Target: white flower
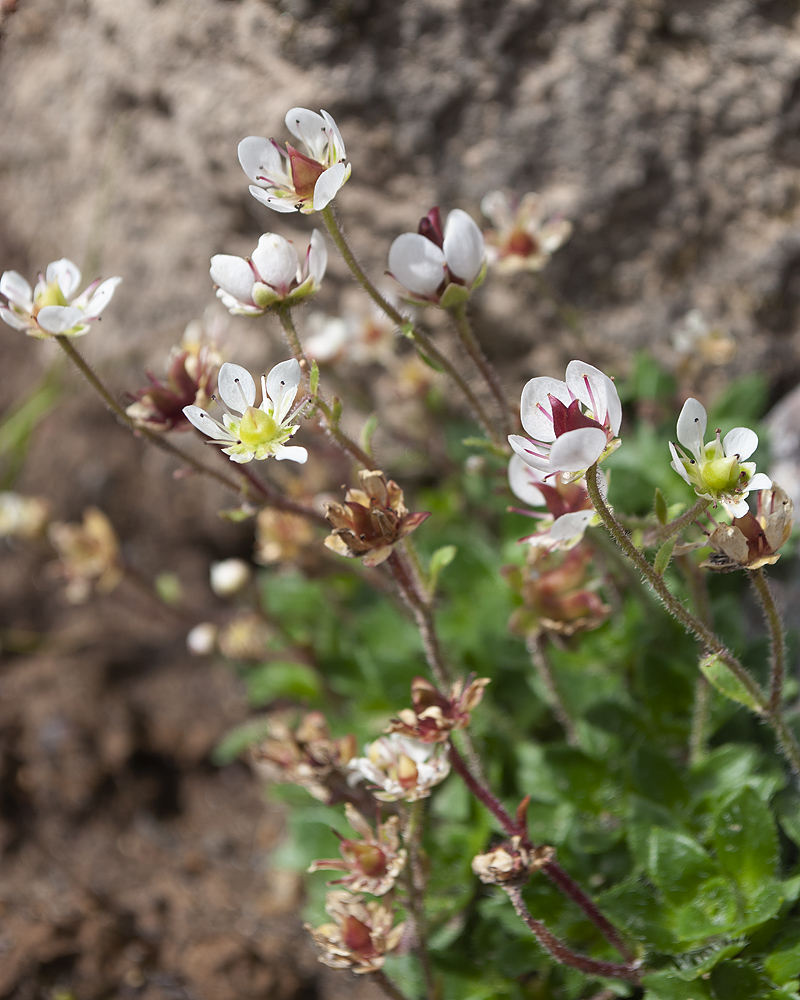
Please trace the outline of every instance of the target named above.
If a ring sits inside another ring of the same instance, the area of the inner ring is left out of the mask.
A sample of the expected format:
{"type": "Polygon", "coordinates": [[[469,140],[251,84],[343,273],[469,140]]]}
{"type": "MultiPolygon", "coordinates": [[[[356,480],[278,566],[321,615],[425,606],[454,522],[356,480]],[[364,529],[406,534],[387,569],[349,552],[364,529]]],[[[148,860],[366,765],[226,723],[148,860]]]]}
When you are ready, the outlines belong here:
{"type": "Polygon", "coordinates": [[[389,273],[411,293],[413,301],[423,304],[434,303],[447,307],[464,300],[472,288],[477,286],[484,277],[486,257],[483,235],[474,220],[464,211],[457,209],[450,212],[443,229],[439,208],[434,208],[422,219],[417,233],[405,233],[394,239],[389,252],[389,273]]]}
{"type": "Polygon", "coordinates": [[[380,738],[364,748],[366,756],[350,760],[348,764],[349,775],[348,782],[353,785],[365,779],[374,785],[373,796],[382,801],[396,801],[400,799],[410,802],[429,796],[432,787],[440,783],[449,774],[450,768],[446,745],[442,743],[426,743],[394,733],[380,738]]]}
{"type": "Polygon", "coordinates": [[[747,495],[751,492],[770,488],[772,484],[768,476],[756,472],[755,463],[745,461],[757,448],[758,438],[753,430],[742,427],[734,428],[721,440],[721,431],[717,429],[715,438],[706,445],[704,440],[707,424],[707,413],[701,403],[692,397],[685,401],[677,422],[677,439],[689,453],[679,451],[673,443],[669,444],[672,459],[671,466],[695,491],[699,497],[721,503],[732,517],[741,517],[748,513],[747,495]]]}
{"type": "MultiPolygon", "coordinates": [[[[571,549],[581,541],[588,526],[600,523],[600,519],[594,510],[584,484],[577,482],[565,483],[560,473],[550,477],[551,482],[546,482],[544,473],[529,466],[519,455],[513,454],[509,462],[508,475],[510,489],[520,500],[533,507],[547,507],[548,514],[524,511],[514,508],[516,512],[542,519],[536,532],[520,540],[550,551],[571,549]]],[[[605,478],[600,471],[598,478],[600,488],[604,495],[606,491],[605,478]]]]}
{"type": "Polygon", "coordinates": [[[286,126],[295,138],[301,141],[307,152],[302,152],[287,143],[285,151],[273,140],[251,135],[240,142],[238,152],[240,164],[252,182],[249,191],[259,201],[274,210],[281,212],[301,211],[306,214],[326,208],[350,176],[351,166],[346,163],[345,144],[334,120],[324,109],[319,114],[303,108],[292,108],[285,117],[286,126]]]}
{"type": "Polygon", "coordinates": [[[0,306],[0,316],[9,326],[41,339],[57,335],[76,336],[88,333],[90,321],[97,318],[110,301],[121,278],[113,277],[101,282],[99,278],[93,282],[79,295],[74,295],[81,282],[81,272],[72,261],[64,258],[49,264],[44,275],[40,274],[34,290],[27,280],[15,271],[5,271],[0,278],[0,292],[7,300],[7,306],[0,306]]]}
{"type": "Polygon", "coordinates": [[[302,266],[293,244],[277,234],[268,233],[261,236],[251,258],[242,258],[230,255],[216,255],[211,258],[210,276],[218,287],[217,295],[233,314],[260,315],[277,303],[293,304],[314,293],[320,285],[327,266],[327,249],[320,231],[314,230],[302,266]]]}
{"type": "Polygon", "coordinates": [[[187,647],[190,653],[197,656],[206,656],[211,654],[215,650],[217,638],[218,629],[215,624],[208,622],[201,622],[190,630],[186,637],[186,641],[187,647]]]}
{"type": "Polygon", "coordinates": [[[304,345],[307,356],[323,364],[343,359],[356,364],[386,361],[391,357],[396,336],[394,325],[380,310],[368,306],[346,311],[339,317],[330,317],[318,312],[310,313],[306,318],[304,345]]]}
{"type": "Polygon", "coordinates": [[[256,385],[250,373],[241,366],[225,362],[221,367],[218,378],[218,393],[227,411],[220,423],[199,406],[191,405],[184,408],[183,413],[194,426],[213,439],[211,443],[227,446],[222,449],[236,463],[246,463],[253,459],[262,460],[273,456],[278,460],[291,460],[302,464],[306,462],[308,455],[306,448],[284,444],[299,430],[291,421],[295,414],[290,412],[301,378],[301,370],[297,361],[292,359],[276,365],[268,375],[261,377],[262,401],[259,407],[255,407],[256,385]]]}
{"type": "Polygon", "coordinates": [[[244,560],[236,558],[231,558],[212,563],[210,569],[210,585],[212,590],[217,596],[225,598],[232,596],[244,588],[250,579],[251,572],[249,566],[244,560]]]}
{"type": "Polygon", "coordinates": [[[620,445],[617,436],[621,421],[621,404],[613,381],[599,370],[576,359],[568,364],[565,382],[547,376],[531,379],[523,389],[521,400],[521,423],[531,439],[511,434],[508,439],[515,452],[530,466],[550,476],[562,472],[562,481],[568,483],[582,478],[587,468],[604,458],[620,445]]]}
{"type": "Polygon", "coordinates": [[[539,271],[545,267],[551,256],[568,238],[572,230],[571,222],[557,216],[545,221],[540,196],[531,192],[524,195],[518,205],[513,204],[503,191],[491,191],[481,201],[481,211],[492,223],[495,228],[487,234],[487,255],[490,265],[495,265],[498,271],[512,272],[524,270],[539,271]]]}

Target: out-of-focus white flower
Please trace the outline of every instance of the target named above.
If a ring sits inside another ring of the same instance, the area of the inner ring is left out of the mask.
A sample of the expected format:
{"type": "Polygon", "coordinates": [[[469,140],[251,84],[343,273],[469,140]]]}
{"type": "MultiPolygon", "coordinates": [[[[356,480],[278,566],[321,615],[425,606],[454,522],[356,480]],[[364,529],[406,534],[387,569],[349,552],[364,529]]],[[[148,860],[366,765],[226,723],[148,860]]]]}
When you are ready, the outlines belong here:
{"type": "Polygon", "coordinates": [[[494,229],[486,233],[488,263],[499,271],[512,272],[524,270],[539,271],[545,267],[551,256],[569,237],[573,228],[569,221],[558,216],[545,220],[541,198],[538,194],[530,192],[524,195],[518,204],[514,204],[503,191],[491,191],[481,201],[481,211],[493,223],[494,229]]]}
{"type": "Polygon", "coordinates": [[[276,365],[267,376],[262,375],[262,401],[259,407],[255,407],[256,385],[250,373],[241,366],[225,362],[221,367],[218,378],[218,394],[227,410],[221,423],[197,405],[186,406],[183,411],[189,421],[198,429],[212,439],[212,443],[226,446],[221,449],[235,462],[242,463],[274,457],[278,460],[291,460],[302,464],[306,462],[309,452],[303,447],[285,445],[299,428],[291,422],[296,413],[290,412],[301,380],[301,370],[298,362],[292,359],[276,365]]]}
{"type": "Polygon", "coordinates": [[[238,153],[240,164],[252,182],[250,193],[263,204],[282,213],[297,211],[307,214],[321,210],[329,204],[350,176],[351,166],[346,163],[345,144],[334,120],[324,109],[319,114],[303,108],[293,108],[286,114],[285,121],[287,129],[305,146],[305,154],[287,143],[285,152],[274,139],[250,136],[239,142],[238,153]]]}
{"type": "Polygon", "coordinates": [[[206,656],[211,654],[216,647],[218,630],[217,626],[209,622],[202,622],[190,630],[186,637],[186,642],[189,652],[197,656],[206,656]]]}
{"type": "Polygon", "coordinates": [[[401,799],[410,802],[429,796],[432,788],[449,775],[450,766],[445,743],[425,743],[395,733],[378,739],[364,748],[366,756],[352,759],[348,764],[349,784],[355,784],[365,779],[375,786],[371,793],[380,801],[396,801],[401,799]]]}
{"type": "Polygon", "coordinates": [[[55,575],[63,577],[66,581],[66,597],[72,603],[79,604],[87,600],[93,589],[100,593],[110,593],[122,581],[124,574],[118,539],[111,523],[103,512],[97,508],[91,507],[84,511],[82,523],[68,523],[54,522],[49,525],[48,535],[59,556],[59,563],[54,566],[55,575]]]}
{"type": "Polygon", "coordinates": [[[701,362],[722,365],[728,363],[736,352],[736,344],[728,332],[719,327],[711,327],[699,309],[691,309],[673,329],[672,343],[676,352],[689,362],[701,362]]]}
{"type": "Polygon", "coordinates": [[[101,282],[98,278],[79,295],[75,295],[81,281],[81,272],[72,261],[63,258],[49,264],[44,275],[40,274],[37,284],[33,290],[25,278],[15,271],[5,271],[0,278],[0,293],[7,299],[7,306],[0,305],[0,317],[10,326],[40,339],[58,335],[67,336],[79,336],[88,332],[90,321],[98,318],[110,301],[121,278],[113,277],[101,282]]]}
{"type": "Polygon", "coordinates": [[[531,439],[511,434],[508,439],[513,449],[525,463],[549,476],[561,472],[563,483],[580,480],[590,466],[602,460],[619,446],[618,434],[621,421],[621,404],[613,381],[599,370],[576,359],[568,364],[565,382],[547,376],[531,379],[523,389],[521,400],[521,423],[531,439]]]}
{"type": "Polygon", "coordinates": [[[457,209],[450,212],[443,228],[439,208],[435,207],[421,220],[418,232],[401,234],[392,243],[388,257],[389,272],[410,294],[411,301],[423,305],[434,303],[447,308],[464,301],[485,276],[486,256],[483,234],[472,218],[464,211],[457,209]]]}
{"type": "Polygon", "coordinates": [[[17,538],[29,540],[34,539],[42,535],[47,525],[50,514],[50,506],[47,500],[41,497],[27,496],[10,491],[1,491],[0,496],[0,538],[17,538]]]}
{"type": "Polygon", "coordinates": [[[758,447],[758,437],[753,430],[742,427],[733,428],[723,439],[718,428],[712,442],[704,443],[707,421],[707,411],[697,399],[690,398],[685,401],[677,422],[677,439],[688,452],[679,451],[673,443],[669,443],[672,458],[671,467],[694,489],[698,496],[722,504],[731,517],[742,517],[748,513],[747,495],[751,492],[770,488],[772,483],[768,476],[757,472],[755,463],[745,461],[758,447]]]}
{"type": "Polygon", "coordinates": [[[251,573],[250,567],[244,560],[236,558],[231,558],[213,563],[210,568],[210,585],[213,592],[218,596],[224,598],[231,597],[244,588],[250,579],[251,573]]]}
{"type": "MultiPolygon", "coordinates": [[[[548,514],[512,509],[527,516],[541,519],[537,531],[519,540],[547,550],[571,549],[581,541],[588,526],[600,523],[600,519],[594,510],[584,484],[580,482],[564,482],[561,473],[547,477],[552,481],[546,482],[545,474],[526,464],[518,454],[513,454],[509,462],[508,477],[510,490],[521,500],[532,507],[547,507],[548,514]]],[[[600,472],[598,478],[601,489],[605,495],[605,478],[600,472]]]]}
{"type": "Polygon", "coordinates": [[[271,233],[262,235],[251,257],[247,258],[220,254],[211,258],[210,276],[218,287],[217,294],[225,306],[234,314],[261,315],[277,303],[294,304],[316,292],[324,276],[327,264],[327,251],[324,239],[318,230],[314,230],[303,263],[299,263],[297,253],[292,243],[279,235],[271,233]]]}
{"type": "Polygon", "coordinates": [[[327,363],[346,358],[349,363],[362,364],[387,360],[391,355],[395,339],[394,324],[379,311],[367,308],[361,311],[346,311],[342,317],[330,317],[320,313],[309,313],[305,325],[304,348],[307,356],[321,363],[327,363]]]}

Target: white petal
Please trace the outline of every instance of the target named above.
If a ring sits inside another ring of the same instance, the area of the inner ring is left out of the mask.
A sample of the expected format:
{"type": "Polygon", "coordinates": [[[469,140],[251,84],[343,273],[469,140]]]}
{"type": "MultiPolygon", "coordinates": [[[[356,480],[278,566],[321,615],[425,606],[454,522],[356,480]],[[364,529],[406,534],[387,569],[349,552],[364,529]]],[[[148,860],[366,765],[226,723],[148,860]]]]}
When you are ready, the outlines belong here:
{"type": "Polygon", "coordinates": [[[287,294],[298,275],[298,260],[296,251],[291,243],[281,236],[273,233],[268,233],[261,236],[252,257],[253,263],[262,281],[281,294],[287,294]]]}
{"type": "Polygon", "coordinates": [[[770,489],[773,485],[771,480],[765,473],[757,473],[751,478],[746,487],[748,492],[758,491],[765,489],[770,489]]]}
{"type": "Polygon", "coordinates": [[[31,312],[33,308],[33,291],[28,281],[16,271],[5,271],[0,278],[0,294],[4,295],[12,305],[16,305],[27,312],[31,312]]]}
{"type": "Polygon", "coordinates": [[[294,200],[290,198],[279,198],[252,184],[249,188],[251,195],[264,205],[275,211],[282,213],[288,213],[298,211],[298,207],[294,200]]]}
{"type": "Polygon", "coordinates": [[[311,277],[315,287],[319,285],[323,278],[326,270],[328,257],[326,244],[324,238],[320,232],[315,229],[312,233],[306,260],[306,269],[307,275],[311,277]]]}
{"type": "Polygon", "coordinates": [[[24,318],[6,307],[0,306],[0,316],[7,325],[18,330],[27,330],[31,324],[28,319],[24,318]]]}
{"type": "Polygon", "coordinates": [[[520,500],[533,507],[546,505],[545,497],[537,484],[541,484],[543,478],[516,453],[509,460],[508,477],[510,489],[520,500]]]}
{"type": "Polygon", "coordinates": [[[599,423],[604,424],[607,418],[611,430],[614,435],[618,433],[621,421],[621,405],[614,382],[604,373],[591,365],[576,360],[569,363],[566,372],[566,383],[571,391],[586,407],[590,409],[599,423]]]}
{"type": "Polygon", "coordinates": [[[549,458],[549,446],[538,446],[527,439],[518,435],[509,435],[508,440],[513,450],[528,465],[532,468],[544,472],[551,472],[549,458]]]}
{"type": "Polygon", "coordinates": [[[301,446],[286,446],[280,445],[275,449],[274,456],[277,461],[288,460],[296,462],[300,464],[305,464],[308,458],[308,453],[307,449],[301,446]]]}
{"type": "Polygon", "coordinates": [[[724,451],[726,456],[738,455],[739,461],[743,461],[750,457],[758,446],[758,437],[755,432],[748,428],[742,427],[736,427],[726,434],[722,442],[724,451]]]}
{"type": "Polygon", "coordinates": [[[212,437],[217,437],[220,431],[218,424],[207,412],[200,407],[195,405],[190,405],[183,408],[183,412],[189,422],[198,429],[205,434],[212,437]]]}
{"type": "Polygon", "coordinates": [[[327,124],[324,118],[315,112],[302,108],[293,108],[285,115],[285,124],[291,134],[304,143],[310,156],[320,162],[324,162],[324,153],[328,143],[327,124]]]}
{"type": "Polygon", "coordinates": [[[594,516],[594,510],[582,510],[564,514],[555,520],[549,531],[549,535],[553,540],[564,541],[581,537],[594,516]]]}
{"type": "Polygon", "coordinates": [[[599,428],[592,427],[570,430],[558,437],[551,447],[550,456],[550,465],[553,470],[568,472],[576,472],[587,468],[597,461],[605,449],[607,442],[607,437],[605,432],[599,428]]]}
{"type": "Polygon", "coordinates": [[[473,219],[464,210],[456,209],[449,213],[444,229],[443,252],[450,271],[469,286],[476,279],[482,268],[485,257],[485,247],[483,234],[473,219]]]}
{"type": "Polygon", "coordinates": [[[396,238],[391,245],[388,259],[389,271],[406,289],[420,296],[430,296],[438,289],[445,277],[445,260],[443,252],[432,241],[417,233],[404,233],[396,238]]]}
{"type": "Polygon", "coordinates": [[[329,134],[332,138],[333,142],[333,150],[329,147],[328,154],[329,162],[333,154],[338,160],[344,160],[346,156],[345,144],[340,131],[334,119],[329,113],[322,109],[320,113],[327,124],[329,130],[329,134]]]}
{"type": "Polygon", "coordinates": [[[69,300],[78,288],[81,278],[81,273],[76,264],[66,258],[58,260],[48,264],[45,277],[48,284],[54,281],[57,282],[65,298],[69,300]]]}
{"type": "Polygon", "coordinates": [[[246,369],[238,365],[227,362],[221,366],[218,377],[218,392],[220,397],[229,409],[235,412],[243,414],[246,408],[255,404],[256,388],[254,379],[246,369]]]}
{"type": "Polygon", "coordinates": [[[691,486],[692,482],[682,462],[675,446],[672,442],[669,442],[669,448],[673,460],[671,464],[672,468],[683,478],[685,482],[691,486]]]}
{"type": "Polygon", "coordinates": [[[335,196],[347,179],[348,171],[345,163],[339,162],[324,171],[316,181],[313,200],[313,209],[319,211],[326,207],[335,196]]]}
{"type": "Polygon", "coordinates": [[[481,211],[491,222],[496,229],[503,230],[512,228],[514,221],[513,214],[509,200],[504,192],[496,190],[487,193],[481,201],[481,211]]]}
{"type": "Polygon", "coordinates": [[[117,276],[108,279],[101,284],[99,286],[91,297],[84,310],[86,319],[93,319],[98,317],[111,300],[117,287],[121,282],[123,278],[117,276]]]}
{"type": "Polygon", "coordinates": [[[74,307],[52,306],[46,306],[41,309],[37,315],[37,322],[42,329],[53,334],[63,334],[83,324],[86,317],[82,310],[74,307]]]}
{"type": "Polygon", "coordinates": [[[723,500],[722,505],[731,517],[744,517],[749,511],[749,507],[746,498],[738,501],[730,501],[723,500]]]}
{"type": "Polygon", "coordinates": [[[698,461],[703,461],[703,446],[707,425],[707,414],[705,409],[699,401],[691,397],[685,402],[678,419],[677,426],[677,433],[678,441],[691,452],[698,461]]]}
{"type": "Polygon", "coordinates": [[[552,417],[552,406],[549,396],[553,396],[568,406],[573,400],[565,382],[546,376],[532,378],[524,387],[522,392],[520,412],[522,425],[526,431],[534,439],[549,442],[555,441],[555,435],[552,417]]]}
{"type": "Polygon", "coordinates": [[[239,302],[249,304],[253,303],[252,294],[253,285],[255,280],[252,269],[245,259],[232,255],[217,254],[211,258],[210,276],[213,282],[239,302]]]}
{"type": "Polygon", "coordinates": [[[302,374],[299,363],[294,359],[290,359],[275,366],[268,374],[266,380],[267,395],[273,404],[273,417],[279,424],[283,422],[293,403],[301,380],[302,374]]]}
{"type": "Polygon", "coordinates": [[[249,136],[240,142],[238,148],[238,156],[240,164],[250,180],[260,184],[266,183],[263,178],[267,177],[277,183],[286,179],[287,172],[285,155],[275,143],[268,139],[256,136],[249,136]]]}

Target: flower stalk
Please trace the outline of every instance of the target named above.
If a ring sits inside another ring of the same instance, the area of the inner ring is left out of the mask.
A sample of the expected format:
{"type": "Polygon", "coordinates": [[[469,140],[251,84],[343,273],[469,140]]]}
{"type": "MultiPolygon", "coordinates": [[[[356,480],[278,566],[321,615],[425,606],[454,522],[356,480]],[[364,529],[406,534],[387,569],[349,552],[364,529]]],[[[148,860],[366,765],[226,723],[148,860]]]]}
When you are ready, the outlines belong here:
{"type": "Polygon", "coordinates": [[[468,316],[466,302],[460,302],[448,310],[462,344],[480,372],[497,404],[500,415],[500,433],[504,438],[510,433],[512,426],[512,417],[507,398],[496,370],[486,356],[471,327],[468,316]]]}
{"type": "Polygon", "coordinates": [[[783,689],[785,674],[786,646],[783,624],[772,592],[763,569],[759,568],[749,573],[750,580],[761,605],[770,636],[771,652],[770,658],[771,662],[770,689],[768,708],[770,716],[777,718],[782,717],[783,689]]]}

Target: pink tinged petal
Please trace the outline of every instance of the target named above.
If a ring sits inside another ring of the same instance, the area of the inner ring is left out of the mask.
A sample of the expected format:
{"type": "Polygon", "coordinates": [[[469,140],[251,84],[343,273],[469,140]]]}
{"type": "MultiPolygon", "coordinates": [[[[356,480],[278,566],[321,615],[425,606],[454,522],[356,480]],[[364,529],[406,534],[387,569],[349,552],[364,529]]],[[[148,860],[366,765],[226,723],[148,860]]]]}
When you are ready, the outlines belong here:
{"type": "Polygon", "coordinates": [[[396,238],[391,245],[388,259],[389,271],[406,289],[420,296],[427,297],[434,294],[445,278],[445,260],[443,252],[431,241],[417,233],[404,233],[396,238]]]}
{"type": "Polygon", "coordinates": [[[327,266],[327,249],[324,238],[316,228],[312,233],[307,255],[304,276],[311,276],[314,288],[320,284],[324,276],[327,266]]]}
{"type": "Polygon", "coordinates": [[[227,362],[221,366],[218,376],[218,394],[227,407],[234,412],[243,414],[246,409],[255,404],[256,388],[254,379],[246,369],[238,365],[227,362]]]}
{"type": "Polygon", "coordinates": [[[284,296],[289,291],[298,276],[298,260],[296,251],[291,243],[278,234],[268,233],[261,236],[251,259],[261,280],[284,296]]]}
{"type": "Polygon", "coordinates": [[[542,477],[516,453],[510,459],[508,470],[508,479],[510,488],[514,495],[527,504],[534,507],[546,505],[546,499],[537,484],[542,482],[542,477]]]}
{"type": "Polygon", "coordinates": [[[83,310],[74,307],[54,306],[48,306],[42,308],[37,315],[37,322],[42,329],[53,334],[63,334],[85,324],[86,317],[83,310]]]}
{"type": "Polygon", "coordinates": [[[671,464],[672,468],[683,478],[685,482],[691,486],[692,482],[682,462],[675,446],[672,442],[669,442],[669,448],[673,460],[671,464]]]}
{"type": "Polygon", "coordinates": [[[552,472],[549,457],[545,452],[549,452],[549,446],[536,444],[523,437],[516,435],[508,435],[508,441],[515,453],[528,465],[532,468],[542,472],[552,472]]]}
{"type": "Polygon", "coordinates": [[[300,140],[305,144],[310,156],[320,162],[324,162],[323,155],[328,142],[327,123],[323,117],[315,112],[302,108],[293,108],[285,115],[285,125],[294,137],[300,140]]]}
{"type": "Polygon", "coordinates": [[[5,271],[0,278],[0,293],[8,299],[9,303],[15,305],[27,312],[32,312],[33,306],[33,294],[31,286],[25,278],[16,271],[5,271]]]}
{"type": "Polygon", "coordinates": [[[327,124],[330,135],[333,141],[333,151],[329,145],[328,155],[330,160],[332,151],[338,160],[344,160],[346,156],[345,144],[340,131],[335,121],[331,115],[323,109],[320,113],[327,124]]]}
{"type": "Polygon", "coordinates": [[[473,219],[464,210],[456,209],[449,213],[444,229],[443,252],[450,271],[469,286],[476,279],[482,268],[485,257],[485,247],[483,234],[473,219]]]}
{"type": "Polygon", "coordinates": [[[550,466],[553,471],[575,472],[583,470],[594,464],[600,457],[605,449],[607,442],[607,435],[601,428],[589,427],[565,432],[553,443],[550,453],[550,466]]]}
{"type": "Polygon", "coordinates": [[[266,377],[266,392],[273,405],[272,416],[278,423],[282,424],[294,401],[302,375],[299,363],[294,359],[290,359],[275,366],[266,377]]]}
{"type": "Polygon", "coordinates": [[[252,290],[255,278],[252,269],[246,260],[238,256],[218,254],[211,258],[210,276],[213,282],[238,301],[242,303],[252,303],[252,290]]]}
{"type": "Polygon", "coordinates": [[[313,209],[317,211],[324,209],[333,199],[345,182],[350,173],[344,163],[339,162],[324,171],[317,180],[314,188],[313,209]]]}
{"type": "Polygon", "coordinates": [[[308,453],[307,449],[301,446],[288,446],[280,445],[275,449],[274,456],[277,461],[289,460],[301,464],[305,464],[308,458],[308,453]]]}
{"type": "Polygon", "coordinates": [[[564,541],[581,538],[594,516],[594,510],[583,510],[574,512],[569,512],[556,519],[549,531],[550,537],[555,541],[564,541]]]}
{"type": "Polygon", "coordinates": [[[250,180],[262,185],[266,183],[264,177],[270,178],[278,182],[288,177],[285,160],[285,156],[277,145],[270,140],[262,137],[250,136],[240,142],[238,148],[238,155],[239,161],[244,171],[250,180]]]}
{"type": "Polygon", "coordinates": [[[742,427],[736,427],[726,434],[722,442],[723,448],[726,456],[738,455],[739,460],[743,461],[750,457],[758,446],[758,437],[755,432],[750,429],[742,427]]]}
{"type": "Polygon", "coordinates": [[[267,207],[275,211],[282,213],[289,213],[298,211],[298,206],[295,199],[291,198],[279,198],[267,192],[256,186],[252,185],[249,188],[250,194],[267,207]]]}
{"type": "Polygon", "coordinates": [[[621,421],[621,406],[616,388],[612,380],[600,370],[584,362],[575,360],[569,363],[566,372],[566,383],[571,391],[593,414],[598,423],[608,423],[612,432],[616,437],[621,421]]]}
{"type": "Polygon", "coordinates": [[[678,441],[691,452],[698,461],[703,461],[703,446],[707,425],[707,414],[705,409],[699,401],[691,397],[684,404],[677,422],[677,433],[678,441]]]}
{"type": "Polygon", "coordinates": [[[96,319],[106,307],[111,300],[117,287],[122,281],[122,277],[112,277],[100,284],[88,302],[85,308],[85,315],[86,319],[96,319]]]}
{"type": "Polygon", "coordinates": [[[81,279],[81,273],[78,267],[66,257],[47,265],[45,277],[48,284],[54,281],[57,282],[65,298],[69,300],[77,289],[81,279]]]}
{"type": "Polygon", "coordinates": [[[13,328],[21,331],[28,330],[32,322],[29,317],[24,317],[3,306],[0,306],[0,316],[6,324],[13,328]]]}
{"type": "Polygon", "coordinates": [[[533,438],[547,442],[555,441],[555,435],[552,416],[552,407],[549,397],[553,396],[568,406],[573,400],[565,382],[546,376],[532,378],[523,388],[521,399],[521,421],[524,428],[533,438]]]}
{"type": "Polygon", "coordinates": [[[772,488],[772,481],[765,473],[756,473],[749,481],[746,488],[748,492],[752,492],[772,488]]]}

